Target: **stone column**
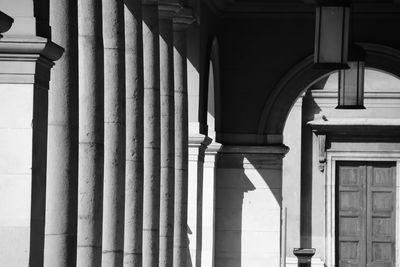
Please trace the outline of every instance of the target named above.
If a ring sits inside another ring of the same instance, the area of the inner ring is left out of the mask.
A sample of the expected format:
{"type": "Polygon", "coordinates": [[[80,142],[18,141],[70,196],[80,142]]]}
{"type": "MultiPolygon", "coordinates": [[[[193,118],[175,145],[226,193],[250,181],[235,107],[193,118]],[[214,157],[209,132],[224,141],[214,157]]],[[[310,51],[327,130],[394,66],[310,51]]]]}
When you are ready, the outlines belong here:
{"type": "Polygon", "coordinates": [[[142,240],[143,198],[143,56],[142,21],[142,9],[141,0],[125,0],[125,48],[126,70],[126,172],[125,195],[125,214],[124,247],[124,267],[131,267],[142,266],[142,240]]]}
{"type": "MultiPolygon", "coordinates": [[[[205,194],[207,190],[204,186],[210,183],[204,179],[205,170],[204,165],[205,152],[212,139],[204,135],[191,133],[189,129],[189,141],[188,176],[188,222],[187,224],[190,229],[191,234],[189,236],[189,257],[193,266],[213,266],[203,263],[202,260],[203,250],[204,244],[202,236],[204,232],[204,219],[213,219],[213,216],[205,218],[204,213],[203,204],[213,200],[213,195],[205,194]]],[[[209,212],[213,213],[213,208],[209,212]]]]}
{"type": "Polygon", "coordinates": [[[44,266],[57,266],[64,267],[76,265],[77,221],[78,177],[78,40],[77,1],[67,1],[55,0],[50,2],[50,23],[52,30],[52,39],[65,49],[65,53],[52,70],[49,94],[48,146],[47,157],[46,214],[44,266]]]}
{"type": "Polygon", "coordinates": [[[150,0],[143,1],[143,30],[144,74],[144,169],[143,224],[143,266],[154,267],[159,266],[159,232],[160,204],[160,69],[159,46],[158,1],[150,0]]]}
{"type": "Polygon", "coordinates": [[[175,173],[175,192],[174,248],[173,254],[174,266],[179,267],[186,267],[186,262],[188,250],[187,223],[188,184],[188,103],[187,86],[186,41],[186,32],[187,26],[194,20],[187,14],[191,12],[184,8],[174,19],[174,72],[175,94],[175,173]]]}
{"type": "Polygon", "coordinates": [[[104,187],[103,214],[103,232],[102,255],[102,266],[122,266],[123,262],[124,232],[124,219],[125,165],[125,115],[125,55],[124,32],[124,4],[123,0],[102,0],[103,26],[104,62],[104,92],[105,96],[104,117],[104,187]]]}
{"type": "Polygon", "coordinates": [[[159,22],[160,38],[160,74],[161,132],[162,131],[160,152],[161,156],[160,195],[160,239],[159,266],[172,266],[173,262],[173,247],[174,203],[174,182],[175,168],[174,164],[175,160],[175,141],[174,136],[175,132],[174,123],[174,83],[173,60],[173,24],[172,19],[174,15],[180,8],[178,5],[164,3],[159,5],[159,14],[160,18],[159,22]]]}
{"type": "Polygon", "coordinates": [[[79,194],[78,201],[78,227],[77,250],[77,266],[101,266],[102,224],[103,177],[104,141],[104,88],[103,75],[104,69],[102,37],[102,20],[101,1],[95,0],[78,0],[78,34],[79,56],[79,153],[78,190],[79,194]]]}

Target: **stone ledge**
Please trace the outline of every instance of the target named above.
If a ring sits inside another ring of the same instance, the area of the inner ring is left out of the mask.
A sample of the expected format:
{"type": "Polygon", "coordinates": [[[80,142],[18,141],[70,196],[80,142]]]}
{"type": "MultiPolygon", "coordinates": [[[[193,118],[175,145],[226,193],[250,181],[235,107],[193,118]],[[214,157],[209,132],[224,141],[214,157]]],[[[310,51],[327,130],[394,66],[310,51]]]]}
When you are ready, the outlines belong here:
{"type": "Polygon", "coordinates": [[[221,147],[220,153],[223,154],[244,154],[242,155],[251,154],[256,154],[275,155],[281,155],[282,157],[289,151],[288,147],[284,145],[266,146],[228,146],[226,145],[221,147]]]}
{"type": "Polygon", "coordinates": [[[51,61],[56,61],[63,55],[64,49],[56,44],[45,38],[40,37],[36,36],[16,36],[8,35],[3,37],[0,41],[0,58],[22,58],[28,55],[39,55],[51,61]]]}
{"type": "Polygon", "coordinates": [[[313,130],[317,135],[324,134],[332,134],[349,135],[353,134],[362,135],[387,136],[400,134],[400,119],[366,119],[338,118],[336,119],[330,119],[316,120],[308,122],[307,124],[310,125],[313,130]]]}
{"type": "Polygon", "coordinates": [[[7,35],[0,39],[0,83],[21,84],[36,84],[41,86],[44,88],[48,88],[48,83],[50,79],[50,70],[54,64],[54,62],[62,56],[64,49],[45,38],[34,36],[13,36],[7,35]]]}

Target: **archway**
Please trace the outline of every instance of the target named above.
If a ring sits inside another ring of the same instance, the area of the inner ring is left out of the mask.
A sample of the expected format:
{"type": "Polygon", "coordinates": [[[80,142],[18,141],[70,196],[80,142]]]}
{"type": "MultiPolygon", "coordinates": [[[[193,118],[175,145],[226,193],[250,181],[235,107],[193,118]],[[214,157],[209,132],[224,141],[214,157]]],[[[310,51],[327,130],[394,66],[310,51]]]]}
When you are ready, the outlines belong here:
{"type": "MultiPolygon", "coordinates": [[[[281,135],[284,127],[287,116],[291,108],[300,94],[306,90],[317,81],[327,76],[330,72],[326,70],[321,70],[313,69],[313,56],[309,56],[289,70],[286,74],[275,87],[270,96],[265,103],[264,108],[259,120],[258,135],[275,134],[281,135]]],[[[384,45],[364,43],[358,43],[366,50],[366,67],[379,69],[400,77],[400,51],[384,45]]]]}
{"type": "MultiPolygon", "coordinates": [[[[293,187],[298,187],[296,192],[290,191],[290,199],[298,205],[295,215],[299,221],[302,213],[301,223],[302,235],[300,238],[300,224],[293,232],[297,231],[298,246],[317,247],[317,253],[315,257],[315,265],[324,264],[329,267],[335,264],[335,238],[337,230],[335,224],[335,196],[337,188],[335,184],[335,165],[338,160],[353,161],[367,161],[367,167],[373,161],[383,161],[392,162],[392,166],[398,162],[399,138],[384,124],[390,124],[395,128],[399,129],[400,105],[400,76],[394,77],[393,72],[399,68],[392,64],[400,63],[395,59],[380,61],[389,56],[381,50],[375,54],[371,53],[368,60],[365,80],[366,84],[365,93],[366,110],[346,111],[334,109],[337,104],[337,74],[322,74],[326,79],[316,79],[319,83],[310,85],[301,92],[308,91],[293,104],[289,116],[283,125],[294,122],[298,124],[298,129],[286,129],[282,132],[284,136],[284,143],[290,146],[291,150],[285,159],[283,166],[283,192],[284,198],[293,187]],[[325,148],[321,151],[320,138],[312,131],[322,131],[326,136],[325,148]],[[335,133],[325,129],[324,122],[333,124],[335,133]],[[379,136],[375,133],[368,133],[373,126],[380,131],[379,136]],[[317,126],[309,126],[308,121],[313,121],[317,126]],[[302,191],[302,196],[300,201],[300,188],[307,189],[302,191]],[[285,138],[290,133],[292,141],[285,138]],[[304,211],[309,211],[308,215],[304,217],[304,211]],[[320,161],[324,154],[327,159],[320,161]],[[347,128],[350,126],[359,130],[354,130],[347,128]],[[290,153],[296,153],[295,157],[290,153]]],[[[285,266],[292,266],[290,259],[285,266]]],[[[289,256],[293,248],[287,250],[289,256]]],[[[293,237],[289,229],[288,236],[293,237]]]]}

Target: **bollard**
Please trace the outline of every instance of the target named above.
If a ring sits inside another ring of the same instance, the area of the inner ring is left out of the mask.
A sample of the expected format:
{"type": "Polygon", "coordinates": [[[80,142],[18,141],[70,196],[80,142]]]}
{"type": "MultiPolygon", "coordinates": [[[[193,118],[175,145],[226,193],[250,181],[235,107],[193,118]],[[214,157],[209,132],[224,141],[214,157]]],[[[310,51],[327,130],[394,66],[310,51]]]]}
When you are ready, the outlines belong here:
{"type": "Polygon", "coordinates": [[[311,259],[312,257],[315,253],[315,248],[294,248],[293,253],[298,259],[298,267],[311,267],[311,259]]]}

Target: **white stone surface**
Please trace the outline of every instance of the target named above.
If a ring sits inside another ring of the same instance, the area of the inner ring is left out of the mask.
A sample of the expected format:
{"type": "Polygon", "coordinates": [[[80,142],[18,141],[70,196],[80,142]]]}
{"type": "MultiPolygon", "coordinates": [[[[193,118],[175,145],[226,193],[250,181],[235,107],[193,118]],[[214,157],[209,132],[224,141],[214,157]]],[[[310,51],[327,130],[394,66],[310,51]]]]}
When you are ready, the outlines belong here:
{"type": "Polygon", "coordinates": [[[284,257],[294,257],[292,249],[300,247],[300,206],[301,166],[300,164],[301,160],[301,129],[302,119],[301,115],[302,109],[302,98],[299,98],[291,110],[288,116],[284,130],[283,136],[284,140],[284,144],[290,148],[289,151],[283,160],[283,168],[282,172],[283,178],[282,184],[283,206],[287,208],[287,213],[286,218],[287,224],[285,237],[286,247],[286,255],[281,255],[284,257]]]}
{"type": "Polygon", "coordinates": [[[31,178],[32,156],[32,129],[31,125],[33,116],[33,89],[32,85],[0,84],[0,215],[0,266],[28,266],[29,253],[29,232],[31,213],[31,178]]]}
{"type": "MultiPolygon", "coordinates": [[[[233,153],[226,156],[220,153],[221,161],[216,171],[216,176],[215,243],[215,266],[279,266],[280,258],[281,201],[282,197],[281,188],[281,180],[280,159],[276,156],[268,159],[268,153],[252,154],[248,156],[244,153],[233,153]]],[[[233,149],[228,151],[237,151],[233,149]]]]}

